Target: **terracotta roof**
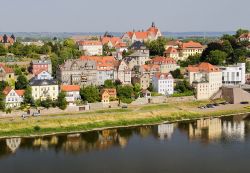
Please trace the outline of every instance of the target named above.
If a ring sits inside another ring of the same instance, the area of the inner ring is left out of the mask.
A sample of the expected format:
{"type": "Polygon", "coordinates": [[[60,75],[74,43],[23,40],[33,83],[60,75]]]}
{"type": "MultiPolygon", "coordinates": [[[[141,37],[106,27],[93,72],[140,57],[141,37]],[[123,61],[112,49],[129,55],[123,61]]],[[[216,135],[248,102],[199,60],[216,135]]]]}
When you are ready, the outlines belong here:
{"type": "Polygon", "coordinates": [[[148,37],[148,32],[134,32],[134,36],[135,35],[137,39],[147,39],[148,37]]]}
{"type": "Polygon", "coordinates": [[[14,73],[13,69],[6,66],[4,65],[6,64],[0,64],[0,68],[3,68],[6,74],[7,73],[14,73]]]}
{"type": "Polygon", "coordinates": [[[110,42],[111,42],[114,47],[116,44],[121,43],[121,41],[120,37],[103,37],[101,40],[102,44],[106,44],[110,42]]]}
{"type": "Polygon", "coordinates": [[[250,32],[242,34],[239,38],[250,38],[250,32]]]}
{"type": "Polygon", "coordinates": [[[171,46],[178,46],[183,43],[178,40],[172,40],[168,42],[167,41],[166,45],[171,46]]]}
{"type": "Polygon", "coordinates": [[[146,31],[152,34],[156,35],[159,30],[159,29],[155,27],[151,27],[146,31]]]}
{"type": "Polygon", "coordinates": [[[161,73],[159,72],[154,75],[157,79],[163,78],[164,79],[173,79],[172,75],[169,73],[161,73]]]}
{"type": "Polygon", "coordinates": [[[160,66],[155,64],[150,64],[146,65],[142,65],[141,67],[146,71],[159,71],[160,70],[160,66]]]}
{"type": "Polygon", "coordinates": [[[208,72],[206,73],[211,72],[220,72],[220,70],[217,66],[211,65],[212,64],[205,62],[203,62],[198,65],[190,65],[187,67],[187,71],[190,72],[208,72]]]}
{"type": "Polygon", "coordinates": [[[174,53],[178,53],[177,49],[173,48],[174,47],[170,47],[163,53],[173,54],[174,53]]]}
{"type": "Polygon", "coordinates": [[[5,87],[5,89],[3,90],[3,94],[6,95],[10,94],[8,93],[13,89],[9,86],[5,87]]]}
{"type": "Polygon", "coordinates": [[[200,43],[191,41],[190,41],[186,43],[182,43],[181,46],[181,48],[185,48],[183,49],[187,48],[185,49],[192,48],[203,48],[203,47],[200,43]]]}
{"type": "Polygon", "coordinates": [[[15,91],[19,96],[23,96],[25,92],[25,90],[15,90],[15,91]]]}
{"type": "Polygon", "coordinates": [[[67,92],[74,91],[80,91],[80,86],[78,85],[61,85],[61,91],[67,92]]]}
{"type": "Polygon", "coordinates": [[[126,43],[121,42],[117,44],[114,46],[117,48],[124,48],[128,47],[126,43]]]}
{"type": "Polygon", "coordinates": [[[114,68],[116,61],[114,57],[112,56],[82,56],[81,55],[80,60],[86,60],[95,61],[97,66],[97,70],[110,70],[114,68]]]}
{"type": "Polygon", "coordinates": [[[92,41],[87,40],[85,41],[80,41],[79,40],[78,45],[85,46],[89,46],[94,45],[92,46],[102,45],[102,42],[98,41],[94,41],[90,40],[92,41]]]}
{"type": "MultiPolygon", "coordinates": [[[[6,89],[3,90],[3,93],[4,95],[8,95],[10,92],[11,91],[13,90],[12,88],[8,86],[4,88],[6,89]]],[[[25,90],[14,90],[16,92],[19,96],[23,96],[25,92],[25,90]]]]}
{"type": "Polygon", "coordinates": [[[164,64],[176,64],[176,61],[172,58],[167,58],[159,56],[155,57],[151,60],[152,65],[153,64],[159,64],[157,65],[164,64]]]}

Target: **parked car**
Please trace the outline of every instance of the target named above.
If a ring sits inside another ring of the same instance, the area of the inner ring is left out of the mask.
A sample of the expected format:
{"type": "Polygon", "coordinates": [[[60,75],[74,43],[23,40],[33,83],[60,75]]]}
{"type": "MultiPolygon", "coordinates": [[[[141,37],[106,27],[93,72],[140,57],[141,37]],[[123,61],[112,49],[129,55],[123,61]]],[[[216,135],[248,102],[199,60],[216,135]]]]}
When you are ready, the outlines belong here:
{"type": "Polygon", "coordinates": [[[123,110],[124,108],[128,108],[128,106],[126,105],[122,105],[123,110]]]}
{"type": "Polygon", "coordinates": [[[29,115],[26,113],[25,113],[20,116],[24,119],[28,117],[29,115]]]}
{"type": "Polygon", "coordinates": [[[249,102],[248,101],[245,101],[241,102],[241,104],[249,104],[249,102]]]}
{"type": "Polygon", "coordinates": [[[207,106],[206,104],[207,108],[214,108],[216,107],[212,104],[207,104],[207,106]]]}
{"type": "Polygon", "coordinates": [[[32,115],[35,117],[42,115],[38,112],[34,112],[32,115]]]}

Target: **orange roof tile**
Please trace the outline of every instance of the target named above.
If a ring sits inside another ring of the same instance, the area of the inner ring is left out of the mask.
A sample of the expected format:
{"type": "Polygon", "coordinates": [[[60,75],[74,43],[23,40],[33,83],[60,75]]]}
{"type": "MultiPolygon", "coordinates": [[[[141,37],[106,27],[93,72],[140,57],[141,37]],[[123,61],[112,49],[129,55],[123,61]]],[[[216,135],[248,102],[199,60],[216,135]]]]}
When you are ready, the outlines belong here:
{"type": "Polygon", "coordinates": [[[191,41],[190,41],[186,43],[182,43],[181,46],[181,48],[187,49],[188,48],[203,48],[203,47],[200,43],[191,41]]]}
{"type": "Polygon", "coordinates": [[[167,58],[159,56],[155,57],[151,60],[151,63],[160,65],[161,64],[176,64],[176,61],[172,58],[167,58]]]}
{"type": "Polygon", "coordinates": [[[102,44],[106,44],[110,42],[111,42],[113,46],[114,46],[119,43],[121,43],[121,38],[119,37],[103,37],[102,40],[102,44]]]}
{"type": "Polygon", "coordinates": [[[245,33],[240,36],[239,38],[250,38],[250,31],[249,33],[245,33]]]}
{"type": "Polygon", "coordinates": [[[173,54],[174,53],[178,54],[178,53],[177,49],[173,48],[174,47],[170,47],[163,53],[173,54]]]}
{"type": "Polygon", "coordinates": [[[15,90],[15,91],[19,96],[23,96],[25,92],[25,90],[15,90]]]}
{"type": "Polygon", "coordinates": [[[113,56],[81,56],[80,59],[83,60],[90,60],[95,61],[97,66],[97,70],[112,70],[114,68],[116,60],[115,59],[113,56]]]}
{"type": "Polygon", "coordinates": [[[65,92],[76,91],[80,91],[80,86],[78,85],[61,85],[61,91],[65,92]]]}
{"type": "Polygon", "coordinates": [[[159,72],[154,75],[157,79],[160,79],[162,77],[165,79],[173,79],[172,75],[169,73],[161,73],[159,72]]]}
{"type": "Polygon", "coordinates": [[[3,68],[6,74],[7,73],[14,73],[13,69],[6,66],[4,65],[6,64],[0,64],[0,68],[3,68]]]}
{"type": "Polygon", "coordinates": [[[187,67],[187,71],[190,72],[208,72],[206,73],[213,72],[220,72],[220,69],[218,67],[206,62],[203,62],[198,65],[190,65],[187,67]]]}
{"type": "Polygon", "coordinates": [[[5,87],[5,89],[3,90],[3,94],[6,95],[10,94],[8,93],[13,89],[9,86],[5,87]]]}
{"type": "Polygon", "coordinates": [[[88,40],[84,41],[79,41],[78,44],[82,46],[88,46],[89,44],[89,46],[93,45],[97,46],[98,45],[102,45],[102,42],[98,41],[88,40]]]}

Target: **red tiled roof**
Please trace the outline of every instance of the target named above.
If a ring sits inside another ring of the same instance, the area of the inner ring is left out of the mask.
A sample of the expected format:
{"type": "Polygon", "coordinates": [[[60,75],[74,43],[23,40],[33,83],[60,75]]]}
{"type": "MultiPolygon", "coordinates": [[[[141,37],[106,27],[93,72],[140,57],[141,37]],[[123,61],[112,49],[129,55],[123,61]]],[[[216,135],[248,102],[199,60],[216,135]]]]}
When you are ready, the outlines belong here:
{"type": "Polygon", "coordinates": [[[61,91],[67,92],[74,91],[80,91],[80,86],[78,85],[61,85],[61,91]]]}
{"type": "Polygon", "coordinates": [[[15,91],[19,96],[23,96],[25,92],[25,90],[15,90],[15,91]]]}
{"type": "Polygon", "coordinates": [[[162,77],[165,79],[173,79],[172,75],[169,73],[161,73],[159,72],[154,75],[157,79],[160,79],[162,77]]]}
{"type": "Polygon", "coordinates": [[[106,44],[110,42],[111,42],[113,46],[114,46],[119,43],[121,43],[121,41],[120,37],[103,37],[102,40],[102,44],[106,44]]]}
{"type": "Polygon", "coordinates": [[[90,60],[95,61],[97,66],[97,70],[112,70],[114,67],[116,63],[116,61],[114,57],[112,56],[81,56],[80,59],[83,60],[90,60]]]}
{"type": "Polygon", "coordinates": [[[122,42],[117,44],[114,46],[117,48],[127,47],[127,44],[122,42]]]}
{"type": "Polygon", "coordinates": [[[174,53],[178,53],[177,49],[173,48],[174,47],[170,47],[163,53],[173,54],[174,53]]]}
{"type": "Polygon", "coordinates": [[[178,40],[172,40],[168,42],[167,41],[166,45],[171,46],[178,46],[183,43],[178,40]]]}
{"type": "Polygon", "coordinates": [[[5,66],[5,64],[0,64],[0,68],[3,68],[6,74],[7,73],[14,73],[13,69],[5,66]]]}
{"type": "Polygon", "coordinates": [[[176,61],[172,58],[167,58],[159,56],[155,57],[151,60],[152,65],[153,64],[159,64],[157,65],[164,64],[176,64],[176,61]]]}
{"type": "Polygon", "coordinates": [[[135,35],[137,39],[147,39],[148,35],[148,32],[134,32],[134,36],[135,35]]]}
{"type": "Polygon", "coordinates": [[[6,95],[10,94],[8,93],[13,89],[9,86],[5,87],[5,89],[3,90],[3,94],[6,95]]]}
{"type": "Polygon", "coordinates": [[[200,43],[191,41],[190,41],[186,43],[182,43],[181,46],[181,48],[187,49],[188,48],[203,48],[203,47],[200,43]]]}
{"type": "Polygon", "coordinates": [[[150,64],[146,65],[142,65],[141,67],[146,71],[159,71],[160,70],[160,66],[155,64],[150,64]]]}
{"type": "Polygon", "coordinates": [[[190,72],[220,72],[220,70],[217,66],[211,65],[212,64],[205,62],[203,62],[198,65],[190,65],[187,67],[187,71],[190,72]]]}
{"type": "Polygon", "coordinates": [[[242,34],[239,38],[250,38],[250,32],[242,34]]]}
{"type": "Polygon", "coordinates": [[[98,41],[94,41],[90,40],[92,41],[87,40],[85,41],[79,41],[78,44],[82,46],[86,46],[90,45],[88,46],[95,45],[93,46],[102,45],[102,42],[98,41]]]}

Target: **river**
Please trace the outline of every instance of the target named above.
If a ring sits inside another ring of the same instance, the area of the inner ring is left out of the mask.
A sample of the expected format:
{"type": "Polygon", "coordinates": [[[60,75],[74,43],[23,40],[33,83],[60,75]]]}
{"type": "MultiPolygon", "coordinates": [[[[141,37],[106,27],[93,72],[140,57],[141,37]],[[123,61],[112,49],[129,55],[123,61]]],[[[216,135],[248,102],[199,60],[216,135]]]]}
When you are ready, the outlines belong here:
{"type": "Polygon", "coordinates": [[[214,173],[250,173],[250,116],[245,115],[243,116],[237,116],[208,119],[203,119],[166,124],[128,128],[113,129],[77,134],[72,134],[31,138],[13,138],[0,140],[0,172],[3,173],[214,173]]]}

